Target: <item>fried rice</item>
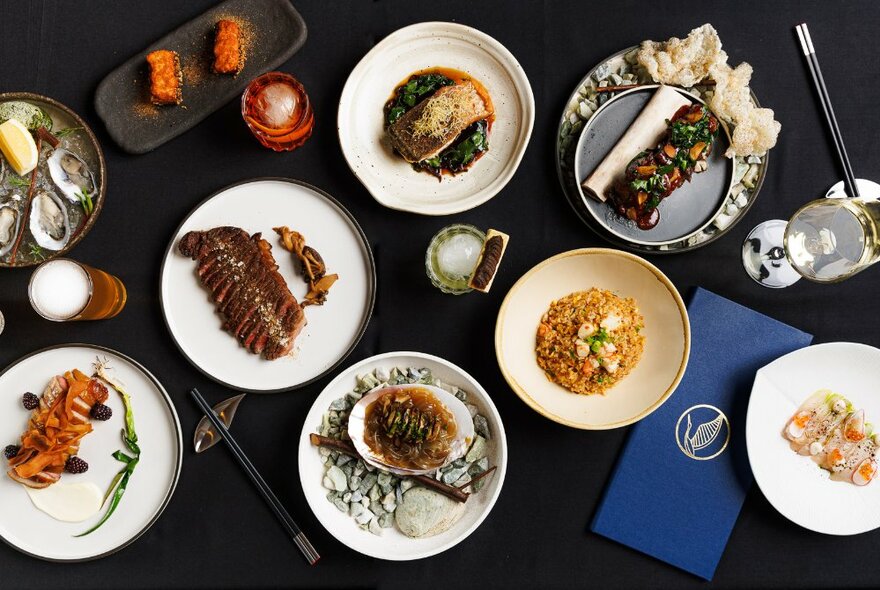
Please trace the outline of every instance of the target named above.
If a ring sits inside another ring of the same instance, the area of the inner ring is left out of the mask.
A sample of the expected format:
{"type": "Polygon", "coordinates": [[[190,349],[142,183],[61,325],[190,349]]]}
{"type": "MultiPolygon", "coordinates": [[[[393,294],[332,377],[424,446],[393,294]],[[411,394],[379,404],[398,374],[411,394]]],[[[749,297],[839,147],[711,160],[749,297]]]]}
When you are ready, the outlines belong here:
{"type": "Polygon", "coordinates": [[[550,380],[575,393],[584,395],[603,394],[630,373],[640,360],[644,348],[643,319],[634,299],[620,297],[607,290],[592,288],[586,291],[575,292],[552,302],[543,317],[537,331],[536,346],[537,362],[550,380]]]}

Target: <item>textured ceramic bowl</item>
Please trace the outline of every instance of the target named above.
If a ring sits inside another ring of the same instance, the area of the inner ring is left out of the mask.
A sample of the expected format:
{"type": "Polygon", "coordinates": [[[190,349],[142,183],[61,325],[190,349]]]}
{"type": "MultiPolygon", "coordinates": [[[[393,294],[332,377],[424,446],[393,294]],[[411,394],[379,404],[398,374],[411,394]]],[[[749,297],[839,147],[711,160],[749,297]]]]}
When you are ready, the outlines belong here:
{"type": "Polygon", "coordinates": [[[674,285],[658,268],[638,256],[612,249],[588,248],[561,253],[542,262],[528,272],[511,288],[500,309],[496,325],[495,340],[496,354],[500,369],[511,387],[527,405],[547,418],[571,427],[596,430],[616,428],[637,422],[658,408],[676,389],[685,371],[690,351],[690,326],[684,302],[674,285]],[[541,318],[552,301],[576,291],[588,290],[593,287],[609,290],[621,297],[633,297],[644,319],[645,348],[640,361],[630,374],[602,395],[577,395],[549,380],[536,361],[535,346],[536,331],[541,318]]]}
{"type": "Polygon", "coordinates": [[[338,116],[338,132],[343,153],[351,169],[374,198],[385,207],[428,215],[447,215],[468,210],[484,203],[496,195],[510,180],[518,167],[531,135],[535,111],[534,99],[529,82],[521,66],[509,51],[496,40],[473,28],[453,23],[427,22],[406,27],[391,34],[367,53],[350,74],[341,95],[338,116]],[[433,67],[448,67],[466,72],[485,86],[495,107],[495,120],[490,131],[488,152],[465,173],[454,176],[445,175],[440,183],[429,174],[417,172],[390,148],[383,126],[383,108],[397,86],[414,72],[433,67]]]}

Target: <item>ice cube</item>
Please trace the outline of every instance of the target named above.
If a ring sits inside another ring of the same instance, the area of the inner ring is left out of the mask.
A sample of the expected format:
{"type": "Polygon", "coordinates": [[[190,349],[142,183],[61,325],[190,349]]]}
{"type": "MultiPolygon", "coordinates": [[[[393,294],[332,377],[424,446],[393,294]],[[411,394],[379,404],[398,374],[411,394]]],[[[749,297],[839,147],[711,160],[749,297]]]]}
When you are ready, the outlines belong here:
{"type": "Polygon", "coordinates": [[[258,115],[267,125],[277,129],[292,127],[296,121],[294,117],[297,105],[297,95],[294,89],[285,83],[275,82],[269,84],[261,90],[256,99],[256,108],[258,115]]]}
{"type": "Polygon", "coordinates": [[[437,251],[437,260],[440,271],[449,278],[466,278],[471,274],[475,267],[483,244],[477,237],[470,234],[463,233],[452,236],[441,244],[437,251]]]}

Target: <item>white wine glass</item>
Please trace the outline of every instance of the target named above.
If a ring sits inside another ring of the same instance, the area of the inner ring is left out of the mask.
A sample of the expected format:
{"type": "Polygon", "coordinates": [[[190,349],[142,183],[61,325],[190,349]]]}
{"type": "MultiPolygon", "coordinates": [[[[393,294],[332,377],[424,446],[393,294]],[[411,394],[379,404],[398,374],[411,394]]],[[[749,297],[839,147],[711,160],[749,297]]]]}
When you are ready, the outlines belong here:
{"type": "Polygon", "coordinates": [[[803,277],[818,283],[833,283],[841,281],[880,261],[880,185],[874,182],[857,179],[859,198],[848,198],[842,181],[832,187],[824,198],[812,201],[800,208],[788,222],[781,220],[770,220],[756,226],[745,239],[742,252],[743,264],[748,276],[763,286],[774,288],[785,288],[803,277]]]}

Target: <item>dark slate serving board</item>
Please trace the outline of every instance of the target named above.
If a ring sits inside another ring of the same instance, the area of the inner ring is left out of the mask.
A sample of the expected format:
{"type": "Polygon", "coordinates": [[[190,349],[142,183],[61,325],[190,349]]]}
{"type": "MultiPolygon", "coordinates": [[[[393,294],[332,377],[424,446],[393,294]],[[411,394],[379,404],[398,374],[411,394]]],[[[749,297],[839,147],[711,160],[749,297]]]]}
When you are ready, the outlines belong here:
{"type": "Polygon", "coordinates": [[[186,23],[149,46],[108,74],[97,87],[94,100],[96,110],[114,141],[126,152],[137,154],[149,152],[190,129],[230,100],[238,96],[254,77],[278,67],[297,52],[307,39],[306,23],[288,0],[226,0],[186,23]],[[158,49],[168,49],[178,52],[184,77],[182,105],[156,106],[149,102],[149,73],[145,58],[148,53],[158,49]],[[246,60],[242,71],[234,76],[216,74],[212,72],[214,32],[215,23],[222,18],[237,20],[242,28],[246,51],[246,60]]]}

